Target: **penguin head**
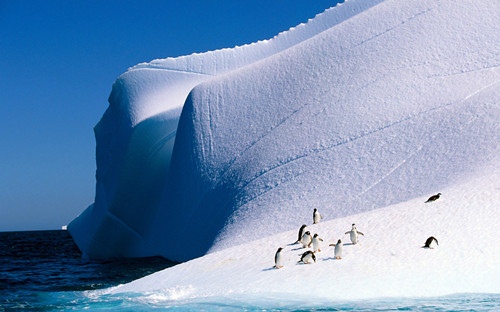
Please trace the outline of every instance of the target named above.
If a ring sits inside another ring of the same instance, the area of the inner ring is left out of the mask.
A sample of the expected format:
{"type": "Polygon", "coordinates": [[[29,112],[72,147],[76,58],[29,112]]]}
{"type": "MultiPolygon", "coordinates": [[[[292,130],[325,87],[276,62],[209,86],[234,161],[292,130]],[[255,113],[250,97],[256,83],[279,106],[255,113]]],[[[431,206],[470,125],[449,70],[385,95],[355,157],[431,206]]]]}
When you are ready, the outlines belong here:
{"type": "Polygon", "coordinates": [[[282,251],[284,249],[281,247],[279,247],[277,251],[278,253],[282,251]]]}
{"type": "Polygon", "coordinates": [[[306,230],[305,235],[310,235],[310,233],[311,232],[307,231],[306,230]]]}
{"type": "Polygon", "coordinates": [[[319,236],[318,235],[316,232],[313,237],[315,238],[319,236]]]}
{"type": "Polygon", "coordinates": [[[337,243],[337,244],[341,244],[342,243],[340,238],[337,243]]]}

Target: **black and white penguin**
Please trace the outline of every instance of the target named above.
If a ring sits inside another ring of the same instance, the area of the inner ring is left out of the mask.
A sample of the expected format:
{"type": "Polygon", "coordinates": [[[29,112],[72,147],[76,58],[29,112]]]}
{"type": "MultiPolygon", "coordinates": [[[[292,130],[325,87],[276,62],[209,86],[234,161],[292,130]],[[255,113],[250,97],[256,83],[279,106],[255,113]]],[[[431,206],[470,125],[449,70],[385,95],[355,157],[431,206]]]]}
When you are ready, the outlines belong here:
{"type": "Polygon", "coordinates": [[[342,259],[343,248],[343,244],[340,238],[337,243],[338,244],[334,244],[335,248],[334,249],[334,255],[335,259],[339,259],[338,260],[342,259]]]}
{"type": "Polygon", "coordinates": [[[313,224],[315,224],[319,223],[322,218],[321,214],[319,212],[316,208],[314,208],[313,215],[313,224]]]}
{"type": "Polygon", "coordinates": [[[301,240],[301,242],[303,246],[303,248],[309,248],[312,242],[312,237],[309,231],[306,231],[302,237],[301,240]]]}
{"type": "Polygon", "coordinates": [[[358,235],[364,235],[363,233],[357,230],[355,225],[353,222],[352,227],[352,229],[344,234],[350,234],[350,239],[353,244],[357,244],[358,242],[358,235]]]}
{"type": "Polygon", "coordinates": [[[321,242],[323,242],[323,239],[320,238],[318,234],[314,234],[313,238],[312,239],[313,250],[315,253],[320,252],[321,252],[321,242]]]}
{"type": "Polygon", "coordinates": [[[427,239],[423,248],[428,248],[433,249],[438,246],[438,240],[434,237],[432,236],[427,239]]]}
{"type": "Polygon", "coordinates": [[[425,203],[431,202],[435,201],[440,198],[441,194],[442,193],[438,193],[434,195],[433,195],[430,197],[428,199],[425,203]]]}
{"type": "Polygon", "coordinates": [[[303,224],[300,228],[298,234],[298,238],[296,242],[294,243],[298,243],[302,241],[301,240],[307,226],[305,225],[307,224],[303,224]]]}
{"type": "Polygon", "coordinates": [[[314,252],[309,250],[303,253],[299,262],[299,263],[301,262],[305,264],[311,263],[312,262],[316,262],[316,257],[314,253],[314,252]]]}
{"type": "Polygon", "coordinates": [[[282,253],[283,249],[282,247],[279,247],[275,255],[275,268],[278,269],[283,268],[283,257],[282,253]]]}

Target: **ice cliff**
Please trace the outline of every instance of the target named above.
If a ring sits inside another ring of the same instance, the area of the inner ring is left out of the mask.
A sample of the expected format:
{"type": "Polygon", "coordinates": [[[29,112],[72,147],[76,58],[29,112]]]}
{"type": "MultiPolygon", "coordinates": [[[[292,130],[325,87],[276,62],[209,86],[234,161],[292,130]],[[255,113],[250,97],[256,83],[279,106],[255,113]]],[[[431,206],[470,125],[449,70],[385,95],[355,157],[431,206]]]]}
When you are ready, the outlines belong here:
{"type": "Polygon", "coordinates": [[[205,254],[292,229],[308,221],[313,208],[319,208],[329,220],[397,204],[448,187],[472,174],[486,163],[498,163],[499,121],[499,58],[498,4],[488,1],[367,1],[349,0],[274,38],[241,47],[154,61],[132,67],[115,81],[109,100],[109,107],[95,128],[97,169],[95,202],[69,224],[68,229],[85,255],[92,258],[162,256],[172,260],[185,261],[205,254]]]}

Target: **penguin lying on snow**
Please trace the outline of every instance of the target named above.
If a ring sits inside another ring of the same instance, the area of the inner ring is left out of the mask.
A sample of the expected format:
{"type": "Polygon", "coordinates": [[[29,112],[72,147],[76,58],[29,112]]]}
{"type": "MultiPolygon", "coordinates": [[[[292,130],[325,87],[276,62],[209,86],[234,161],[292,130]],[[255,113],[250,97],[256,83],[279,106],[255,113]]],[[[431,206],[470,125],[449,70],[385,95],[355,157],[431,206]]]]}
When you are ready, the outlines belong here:
{"type": "Polygon", "coordinates": [[[299,262],[299,263],[301,262],[305,264],[311,263],[312,262],[316,262],[316,258],[315,253],[309,250],[303,253],[299,262]]]}
{"type": "Polygon", "coordinates": [[[428,199],[425,203],[431,202],[435,201],[440,198],[441,193],[436,193],[438,194],[433,195],[430,197],[428,199]]]}
{"type": "Polygon", "coordinates": [[[431,236],[426,240],[425,245],[421,248],[428,248],[433,249],[438,246],[438,241],[435,237],[431,236]]]}

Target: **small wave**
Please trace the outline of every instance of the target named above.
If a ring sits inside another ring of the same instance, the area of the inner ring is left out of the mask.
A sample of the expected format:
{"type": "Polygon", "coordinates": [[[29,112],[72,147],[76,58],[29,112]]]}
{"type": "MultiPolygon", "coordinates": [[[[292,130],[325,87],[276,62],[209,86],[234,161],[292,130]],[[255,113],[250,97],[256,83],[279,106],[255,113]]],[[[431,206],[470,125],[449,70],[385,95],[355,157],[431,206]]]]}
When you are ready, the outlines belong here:
{"type": "Polygon", "coordinates": [[[388,298],[354,301],[334,301],[321,298],[302,297],[298,299],[295,295],[274,293],[264,295],[258,294],[229,294],[225,296],[219,296],[193,297],[194,290],[193,286],[182,286],[154,292],[142,293],[129,293],[111,294],[100,291],[68,292],[60,292],[37,294],[41,297],[36,305],[18,303],[14,305],[1,307],[9,309],[21,309],[25,311],[54,311],[58,310],[70,311],[117,310],[142,311],[248,311],[309,311],[313,310],[330,311],[356,311],[360,312],[377,311],[500,311],[500,294],[459,294],[441,297],[423,298],[388,298]]]}

